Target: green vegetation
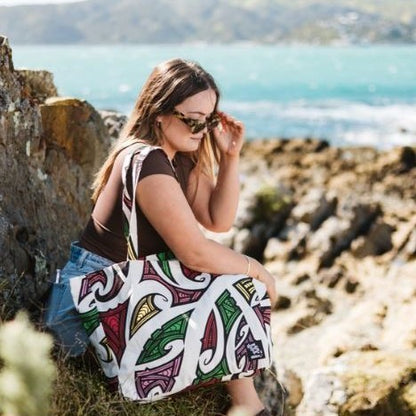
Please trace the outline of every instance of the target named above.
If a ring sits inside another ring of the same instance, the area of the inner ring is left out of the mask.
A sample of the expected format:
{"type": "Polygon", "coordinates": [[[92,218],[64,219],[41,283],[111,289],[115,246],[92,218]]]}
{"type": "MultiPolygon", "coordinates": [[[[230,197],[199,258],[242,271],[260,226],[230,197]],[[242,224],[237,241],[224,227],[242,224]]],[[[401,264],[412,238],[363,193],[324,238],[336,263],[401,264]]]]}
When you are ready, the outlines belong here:
{"type": "MultiPolygon", "coordinates": [[[[364,1],[360,0],[338,0],[336,5],[348,8],[353,8],[368,13],[374,13],[383,17],[397,21],[401,21],[405,23],[409,23],[411,19],[408,18],[415,15],[416,2],[413,0],[369,0],[364,1]]],[[[275,3],[284,6],[290,7],[296,10],[315,5],[324,5],[332,2],[325,0],[299,0],[295,1],[285,0],[274,0],[275,3]]],[[[258,7],[262,3],[268,3],[268,0],[245,0],[246,3],[258,4],[258,7]]]]}
{"type": "Polygon", "coordinates": [[[219,43],[223,42],[250,41],[268,43],[290,42],[323,43],[339,42],[346,43],[374,43],[381,42],[416,43],[416,0],[338,0],[334,2],[326,0],[212,0],[208,2],[190,2],[186,0],[153,0],[150,6],[142,7],[133,0],[89,0],[81,3],[42,6],[0,7],[1,31],[14,43],[164,43],[205,41],[219,43]]]}
{"type": "Polygon", "coordinates": [[[216,385],[190,392],[179,394],[168,399],[149,404],[141,404],[123,399],[119,396],[108,391],[106,384],[100,371],[93,360],[87,357],[80,359],[65,360],[57,358],[58,373],[51,404],[51,416],[150,416],[168,415],[177,416],[213,416],[225,413],[228,401],[223,385],[216,385]]]}
{"type": "Polygon", "coordinates": [[[289,197],[279,192],[279,190],[275,186],[265,185],[256,192],[255,198],[255,203],[253,207],[253,216],[254,214],[253,223],[261,222],[272,223],[276,215],[283,211],[281,210],[286,210],[291,201],[289,197]]]}

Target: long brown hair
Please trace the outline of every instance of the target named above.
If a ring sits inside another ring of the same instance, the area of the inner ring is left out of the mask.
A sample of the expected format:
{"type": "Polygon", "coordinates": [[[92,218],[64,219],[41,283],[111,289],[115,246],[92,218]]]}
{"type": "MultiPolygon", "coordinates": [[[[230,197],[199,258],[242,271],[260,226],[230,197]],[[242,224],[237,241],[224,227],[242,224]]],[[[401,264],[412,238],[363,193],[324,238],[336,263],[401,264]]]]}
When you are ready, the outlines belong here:
{"type": "MultiPolygon", "coordinates": [[[[176,106],[192,95],[211,88],[216,93],[216,101],[214,110],[216,112],[220,95],[219,90],[212,76],[208,73],[198,64],[194,62],[176,58],[159,64],[152,72],[143,87],[138,97],[133,110],[126,124],[103,165],[98,172],[93,183],[93,192],[92,199],[94,203],[107,182],[117,155],[125,148],[137,142],[143,142],[153,145],[161,145],[163,137],[156,120],[158,116],[170,114],[176,106]]],[[[195,169],[212,177],[219,158],[219,151],[213,139],[212,133],[208,133],[197,150],[191,156],[195,164],[195,169]]]]}

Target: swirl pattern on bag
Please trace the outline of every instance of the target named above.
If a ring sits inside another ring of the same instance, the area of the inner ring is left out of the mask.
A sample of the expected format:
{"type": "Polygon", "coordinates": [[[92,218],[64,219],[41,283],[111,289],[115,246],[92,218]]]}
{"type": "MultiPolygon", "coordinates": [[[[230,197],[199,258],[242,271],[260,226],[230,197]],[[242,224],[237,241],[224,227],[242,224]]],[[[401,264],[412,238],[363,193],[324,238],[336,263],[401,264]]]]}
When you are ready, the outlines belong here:
{"type": "Polygon", "coordinates": [[[130,267],[125,267],[121,264],[107,268],[71,282],[72,292],[77,295],[77,307],[108,378],[118,377],[119,387],[124,396],[136,400],[154,400],[187,388],[209,382],[229,380],[238,377],[250,376],[258,370],[269,366],[271,362],[270,339],[270,303],[263,284],[243,275],[227,275],[217,276],[204,273],[198,274],[185,268],[176,260],[140,260],[126,263],[130,267]],[[139,286],[140,292],[133,289],[139,286]]]}

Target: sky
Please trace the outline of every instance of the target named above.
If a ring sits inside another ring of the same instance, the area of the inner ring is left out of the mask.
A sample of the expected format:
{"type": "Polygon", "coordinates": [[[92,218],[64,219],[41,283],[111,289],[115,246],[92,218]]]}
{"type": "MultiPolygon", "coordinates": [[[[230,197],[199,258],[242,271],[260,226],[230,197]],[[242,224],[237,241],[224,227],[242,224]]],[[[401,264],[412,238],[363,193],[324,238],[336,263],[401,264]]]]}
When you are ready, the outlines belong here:
{"type": "Polygon", "coordinates": [[[0,0],[0,6],[14,6],[36,4],[53,4],[66,3],[70,3],[84,1],[86,0],[0,0]]]}

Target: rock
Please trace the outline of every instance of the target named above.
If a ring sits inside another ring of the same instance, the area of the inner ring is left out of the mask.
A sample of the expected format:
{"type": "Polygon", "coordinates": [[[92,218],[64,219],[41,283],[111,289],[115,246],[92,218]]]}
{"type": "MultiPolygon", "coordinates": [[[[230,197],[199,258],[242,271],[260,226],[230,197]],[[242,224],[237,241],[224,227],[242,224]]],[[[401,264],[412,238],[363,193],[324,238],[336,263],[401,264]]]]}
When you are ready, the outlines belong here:
{"type": "Polygon", "coordinates": [[[291,304],[292,303],[290,298],[281,294],[279,294],[276,302],[274,310],[277,310],[286,309],[290,308],[291,304]]]}
{"type": "Polygon", "coordinates": [[[385,415],[408,416],[412,414],[410,408],[414,403],[415,382],[412,376],[416,369],[416,360],[414,355],[376,351],[368,351],[364,352],[351,352],[335,359],[326,367],[317,369],[313,372],[308,382],[304,387],[305,391],[302,401],[296,411],[296,415],[309,416],[327,416],[348,415],[352,416],[373,415],[385,415]]]}
{"type": "Polygon", "coordinates": [[[251,190],[246,188],[241,191],[240,196],[235,222],[235,226],[240,229],[249,228],[253,222],[253,218],[254,190],[252,194],[251,190]]]}
{"type": "Polygon", "coordinates": [[[251,233],[249,229],[245,228],[237,231],[237,232],[234,238],[234,242],[233,249],[240,253],[244,253],[248,250],[247,249],[251,243],[251,233]]]}
{"type": "Polygon", "coordinates": [[[296,408],[302,400],[303,396],[303,392],[302,381],[300,377],[293,371],[284,367],[283,370],[279,372],[280,377],[279,378],[282,384],[284,385],[287,392],[287,401],[288,407],[292,408],[296,408]]]}
{"type": "Polygon", "coordinates": [[[263,254],[265,262],[269,262],[277,259],[286,260],[291,246],[289,242],[282,241],[278,238],[273,237],[268,240],[263,254]]]}
{"type": "Polygon", "coordinates": [[[345,272],[341,267],[337,266],[333,266],[333,267],[329,269],[325,269],[319,274],[320,276],[320,283],[324,284],[326,286],[331,289],[337,286],[338,283],[344,278],[345,272]]]}
{"type": "MultiPolygon", "coordinates": [[[[10,313],[19,308],[38,309],[47,288],[49,276],[66,261],[70,242],[77,239],[89,216],[91,208],[89,189],[94,171],[101,165],[109,144],[108,134],[99,116],[89,104],[74,100],[69,102],[58,98],[54,103],[42,105],[42,115],[38,101],[29,94],[30,89],[23,79],[39,79],[39,72],[32,77],[28,71],[24,78],[14,70],[11,50],[5,38],[0,38],[0,148],[0,168],[2,173],[0,180],[0,283],[5,289],[0,292],[0,304],[7,304],[10,313]]],[[[35,93],[49,95],[53,89],[50,85],[35,93]]]]}
{"type": "Polygon", "coordinates": [[[270,412],[272,416],[281,416],[284,414],[285,404],[287,393],[285,386],[278,379],[276,370],[274,365],[269,369],[263,370],[259,375],[254,378],[254,383],[260,398],[266,407],[270,412]]]}
{"type": "Polygon", "coordinates": [[[295,139],[287,140],[284,144],[284,151],[290,153],[297,153],[308,154],[318,152],[320,152],[328,147],[329,145],[328,141],[316,139],[308,138],[306,139],[295,139]]]}
{"type": "Polygon", "coordinates": [[[293,276],[291,283],[296,286],[300,285],[306,281],[309,281],[311,278],[309,274],[307,273],[301,273],[298,275],[293,276]]]}
{"type": "Polygon", "coordinates": [[[385,175],[387,171],[392,172],[395,174],[403,174],[416,167],[416,154],[414,149],[408,146],[396,148],[389,152],[385,153],[380,156],[376,166],[379,172],[385,175]]]}
{"type": "Polygon", "coordinates": [[[396,223],[395,226],[396,231],[392,236],[392,242],[394,247],[393,251],[395,255],[399,255],[405,260],[409,260],[416,255],[416,214],[415,216],[411,216],[396,223]]]}
{"type": "Polygon", "coordinates": [[[332,304],[329,300],[318,295],[315,289],[311,289],[313,290],[307,290],[303,292],[302,297],[306,300],[306,304],[308,308],[310,308],[314,309],[318,313],[322,312],[326,314],[330,314],[332,311],[332,304]]]}
{"type": "Polygon", "coordinates": [[[344,193],[346,189],[354,189],[357,185],[357,174],[352,168],[351,170],[341,171],[331,177],[328,184],[328,187],[336,192],[341,195],[344,193]]]}
{"type": "Polygon", "coordinates": [[[346,280],[345,285],[345,291],[350,294],[355,293],[356,290],[359,285],[359,283],[357,280],[351,279],[350,278],[346,280]]]}
{"type": "Polygon", "coordinates": [[[51,72],[44,70],[34,70],[20,69],[15,71],[19,77],[20,76],[25,91],[28,95],[39,103],[44,103],[47,98],[54,97],[58,96],[58,92],[53,80],[53,75],[51,72]]]}
{"type": "Polygon", "coordinates": [[[332,314],[332,304],[329,300],[317,295],[315,288],[301,293],[296,302],[296,311],[293,312],[294,321],[288,329],[287,334],[295,334],[306,329],[319,324],[326,318],[326,315],[332,314]]]}
{"type": "Polygon", "coordinates": [[[409,236],[408,240],[403,250],[405,255],[407,259],[415,258],[416,254],[416,230],[413,230],[409,236]]]}
{"type": "Polygon", "coordinates": [[[325,252],[329,251],[336,240],[338,235],[343,235],[341,234],[346,233],[351,223],[345,218],[341,218],[333,216],[328,218],[317,231],[309,236],[307,244],[307,248],[309,252],[313,252],[320,253],[321,257],[325,252]]]}
{"type": "Polygon", "coordinates": [[[347,397],[343,383],[337,376],[337,374],[332,373],[331,369],[323,368],[312,371],[308,382],[304,387],[304,393],[302,401],[296,410],[296,416],[338,416],[340,407],[345,404],[347,397]]]}
{"type": "MultiPolygon", "coordinates": [[[[414,275],[416,267],[412,253],[416,213],[415,169],[396,169],[403,158],[395,156],[397,151],[385,152],[384,160],[396,161],[380,170],[381,153],[374,149],[325,149],[319,154],[304,154],[299,142],[293,144],[293,152],[289,153],[286,141],[275,141],[275,147],[269,143],[260,149],[261,144],[255,145],[260,156],[251,160],[251,176],[260,173],[266,175],[263,162],[268,161],[269,174],[278,186],[289,189],[294,201],[298,201],[279,233],[268,240],[264,255],[278,280],[278,291],[290,301],[290,308],[279,308],[273,317],[274,330],[276,334],[278,358],[288,369],[298,375],[307,396],[306,386],[321,365],[324,374],[319,373],[322,383],[310,392],[310,400],[315,400],[315,404],[306,413],[301,405],[297,410],[298,415],[343,414],[340,409],[349,397],[342,380],[325,375],[333,360],[356,353],[378,352],[388,354],[395,349],[403,349],[403,356],[414,350],[416,343],[416,326],[412,318],[416,312],[414,275]],[[328,194],[337,200],[336,210],[314,230],[309,223],[322,195],[329,201],[328,194]],[[320,399],[318,393],[325,386],[332,387],[320,399]],[[308,209],[308,201],[315,201],[315,205],[308,209]],[[261,167],[255,171],[256,159],[261,167]],[[322,260],[327,260],[327,267],[323,267],[322,260]],[[273,151],[269,157],[266,151],[273,151]]],[[[380,413],[363,410],[359,415],[380,413]]],[[[412,387],[406,386],[406,391],[413,392],[412,387]]],[[[364,368],[368,372],[371,378],[371,368],[364,368]]]]}
{"type": "Polygon", "coordinates": [[[262,261],[263,257],[264,250],[267,244],[268,238],[270,231],[269,225],[266,223],[256,223],[250,231],[250,237],[247,242],[244,252],[246,254],[257,259],[257,260],[262,261]]]}
{"type": "Polygon", "coordinates": [[[408,407],[410,413],[408,413],[413,415],[416,414],[416,383],[414,383],[404,387],[402,396],[404,403],[404,405],[408,407]]]}
{"type": "Polygon", "coordinates": [[[280,232],[278,236],[280,240],[287,241],[299,241],[303,239],[310,233],[311,229],[308,223],[303,222],[299,222],[290,218],[289,218],[284,227],[280,232]]]}
{"type": "Polygon", "coordinates": [[[244,228],[250,229],[250,239],[246,242],[246,246],[244,249],[244,253],[257,259],[262,261],[265,249],[269,238],[277,234],[283,226],[292,209],[292,204],[288,196],[281,194],[278,188],[271,186],[262,186],[252,197],[252,201],[249,205],[250,217],[250,222],[244,222],[244,228]]]}
{"type": "Polygon", "coordinates": [[[310,229],[309,225],[302,222],[293,224],[293,220],[288,220],[284,227],[278,234],[278,238],[274,237],[268,239],[263,255],[266,261],[270,261],[278,259],[285,261],[300,259],[306,255],[306,239],[310,229]]]}
{"type": "Polygon", "coordinates": [[[274,228],[273,232],[277,232],[278,229],[282,227],[292,208],[292,203],[290,197],[280,192],[280,191],[277,187],[269,186],[263,186],[258,190],[254,196],[254,202],[252,206],[253,214],[253,223],[256,224],[261,222],[265,222],[275,227],[274,228]]]}
{"type": "Polygon", "coordinates": [[[376,289],[371,293],[373,298],[378,297],[382,297],[386,307],[385,315],[382,321],[383,331],[378,340],[384,348],[393,348],[413,351],[416,347],[416,320],[412,318],[416,315],[416,283],[415,279],[416,261],[410,261],[403,264],[399,261],[393,261],[385,280],[380,287],[378,293],[376,289]]]}
{"type": "Polygon", "coordinates": [[[320,268],[332,266],[335,258],[345,250],[349,248],[352,241],[358,236],[366,232],[380,213],[380,205],[372,205],[360,204],[352,208],[353,214],[348,226],[340,233],[334,236],[334,240],[329,249],[322,253],[320,261],[320,268]]]}
{"type": "Polygon", "coordinates": [[[355,241],[351,248],[352,253],[357,257],[361,258],[367,256],[377,256],[385,253],[389,251],[393,248],[392,238],[392,234],[394,230],[392,226],[383,222],[379,221],[372,225],[368,234],[355,241]]]}
{"type": "Polygon", "coordinates": [[[105,125],[107,128],[110,136],[113,141],[117,139],[121,133],[122,129],[126,123],[128,118],[126,115],[114,111],[104,110],[100,110],[99,113],[103,120],[105,125]]]}
{"type": "Polygon", "coordinates": [[[297,312],[293,313],[293,323],[289,326],[287,330],[287,334],[291,335],[296,334],[300,332],[313,326],[319,325],[322,322],[323,318],[322,316],[318,316],[312,311],[307,309],[302,311],[297,310],[297,312]]]}
{"type": "Polygon", "coordinates": [[[55,97],[46,100],[45,104],[40,106],[42,118],[43,137],[47,145],[56,145],[65,150],[67,156],[91,172],[95,172],[100,167],[100,163],[107,154],[107,150],[111,144],[109,139],[107,130],[100,115],[87,101],[74,98],[55,97]]]}
{"type": "Polygon", "coordinates": [[[304,222],[310,225],[311,230],[317,230],[322,223],[322,222],[335,213],[338,201],[337,196],[330,196],[328,200],[324,189],[314,188],[305,195],[292,210],[292,216],[295,220],[304,222]]]}
{"type": "Polygon", "coordinates": [[[360,354],[353,354],[349,357],[345,357],[345,360],[348,364],[348,371],[342,377],[348,392],[348,399],[342,407],[342,411],[352,415],[361,415],[364,411],[376,414],[384,414],[393,413],[398,416],[410,414],[406,401],[402,397],[413,390],[416,384],[411,375],[414,374],[416,363],[414,359],[399,354],[379,352],[367,352],[360,354]]]}
{"type": "Polygon", "coordinates": [[[299,240],[300,241],[295,241],[291,244],[292,246],[287,255],[287,260],[289,261],[300,260],[305,257],[307,253],[306,246],[306,235],[305,237],[299,240]]]}
{"type": "Polygon", "coordinates": [[[254,206],[256,202],[256,198],[255,196],[259,189],[264,186],[263,177],[267,174],[267,170],[263,170],[260,164],[253,160],[244,160],[241,164],[241,171],[240,176],[241,188],[237,212],[235,222],[235,226],[240,229],[245,228],[250,228],[254,222],[254,206]],[[253,166],[251,162],[255,162],[253,166]]]}

